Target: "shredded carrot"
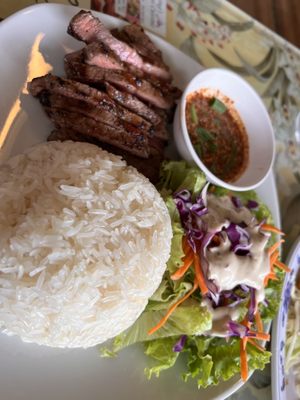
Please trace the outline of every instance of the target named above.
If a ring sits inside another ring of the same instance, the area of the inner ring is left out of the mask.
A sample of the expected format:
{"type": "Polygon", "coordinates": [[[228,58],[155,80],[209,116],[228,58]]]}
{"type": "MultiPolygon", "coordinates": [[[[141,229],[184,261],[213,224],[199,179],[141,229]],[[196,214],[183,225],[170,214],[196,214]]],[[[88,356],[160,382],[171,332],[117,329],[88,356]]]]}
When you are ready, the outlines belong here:
{"type": "Polygon", "coordinates": [[[270,339],[270,334],[258,331],[258,332],[250,330],[248,331],[249,335],[253,335],[253,338],[259,340],[264,340],[269,341],[270,339]]]}
{"type": "Polygon", "coordinates": [[[270,247],[268,250],[269,255],[273,254],[284,241],[285,240],[280,239],[282,240],[280,240],[270,247]]]}
{"type": "Polygon", "coordinates": [[[269,274],[265,276],[264,281],[264,286],[266,287],[268,284],[269,280],[279,281],[279,280],[275,273],[274,272],[270,272],[269,274]]]}
{"type": "Polygon", "coordinates": [[[192,264],[194,260],[194,255],[192,251],[191,250],[186,256],[183,264],[175,273],[171,275],[171,279],[173,280],[177,280],[179,279],[185,274],[192,264]]]}
{"type": "Polygon", "coordinates": [[[242,340],[243,349],[246,350],[246,346],[248,341],[248,337],[243,337],[242,340]]]}
{"type": "MultiPolygon", "coordinates": [[[[246,315],[244,319],[241,323],[243,325],[247,327],[248,328],[250,328],[251,324],[246,315]]],[[[246,350],[246,346],[248,341],[248,337],[243,337],[245,338],[242,338],[243,349],[246,350]]]]}
{"type": "Polygon", "coordinates": [[[148,331],[148,335],[151,335],[163,326],[174,311],[175,309],[189,297],[191,296],[194,291],[198,288],[198,283],[196,278],[195,277],[193,288],[184,296],[170,307],[165,316],[160,320],[158,324],[148,331]]]}
{"type": "Polygon", "coordinates": [[[201,267],[199,258],[197,254],[194,254],[194,258],[195,272],[196,278],[198,282],[202,295],[204,295],[208,293],[208,289],[205,281],[201,267]]]}
{"type": "Polygon", "coordinates": [[[278,260],[275,260],[274,265],[280,269],[281,269],[286,272],[289,273],[287,272],[291,272],[291,269],[285,265],[285,264],[278,260]]]}
{"type": "Polygon", "coordinates": [[[261,229],[263,229],[263,230],[279,234],[280,235],[284,235],[286,234],[274,226],[267,224],[263,224],[262,226],[261,224],[261,229]]]}
{"type": "Polygon", "coordinates": [[[258,331],[263,331],[263,325],[261,317],[259,311],[257,310],[255,314],[255,320],[256,326],[258,331]]]}
{"type": "Polygon", "coordinates": [[[240,343],[240,355],[241,373],[241,377],[244,382],[247,380],[248,376],[248,369],[247,354],[246,350],[244,347],[243,340],[241,340],[240,343]]]}
{"type": "Polygon", "coordinates": [[[271,254],[270,259],[270,263],[273,268],[273,266],[274,262],[278,259],[280,252],[279,254],[279,250],[275,250],[273,254],[271,254]]]}
{"type": "Polygon", "coordinates": [[[253,346],[255,347],[259,350],[263,352],[265,351],[265,349],[254,341],[253,339],[249,338],[248,337],[248,342],[253,346]]]}
{"type": "Polygon", "coordinates": [[[191,251],[191,248],[188,242],[186,234],[185,236],[183,236],[182,242],[182,246],[184,254],[186,255],[189,251],[190,249],[191,251]]]}

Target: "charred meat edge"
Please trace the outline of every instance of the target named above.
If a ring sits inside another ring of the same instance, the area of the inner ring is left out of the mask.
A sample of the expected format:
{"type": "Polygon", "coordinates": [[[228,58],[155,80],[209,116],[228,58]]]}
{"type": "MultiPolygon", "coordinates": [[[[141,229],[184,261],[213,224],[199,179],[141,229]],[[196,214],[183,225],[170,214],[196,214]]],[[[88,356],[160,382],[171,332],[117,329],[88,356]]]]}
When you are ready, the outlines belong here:
{"type": "Polygon", "coordinates": [[[98,40],[102,41],[107,46],[119,57],[121,61],[131,64],[147,73],[156,77],[159,79],[163,79],[169,81],[171,80],[171,75],[169,71],[166,67],[158,66],[144,61],[137,51],[124,42],[121,41],[114,37],[98,18],[94,17],[91,12],[82,10],[72,18],[69,24],[67,32],[77,39],[83,41],[87,44],[98,40]]]}

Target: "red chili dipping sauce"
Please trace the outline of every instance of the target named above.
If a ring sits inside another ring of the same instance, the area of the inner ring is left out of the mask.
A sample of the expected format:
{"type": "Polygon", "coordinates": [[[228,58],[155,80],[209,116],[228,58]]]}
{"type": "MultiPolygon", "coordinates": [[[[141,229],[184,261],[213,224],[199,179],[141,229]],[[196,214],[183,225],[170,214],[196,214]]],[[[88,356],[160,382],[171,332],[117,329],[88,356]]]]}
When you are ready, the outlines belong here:
{"type": "Polygon", "coordinates": [[[199,91],[191,93],[187,98],[186,105],[186,117],[187,129],[195,149],[201,160],[210,171],[219,178],[227,182],[231,182],[237,180],[247,167],[249,156],[249,149],[248,136],[240,116],[234,108],[231,100],[219,93],[214,96],[204,89],[199,91]]]}

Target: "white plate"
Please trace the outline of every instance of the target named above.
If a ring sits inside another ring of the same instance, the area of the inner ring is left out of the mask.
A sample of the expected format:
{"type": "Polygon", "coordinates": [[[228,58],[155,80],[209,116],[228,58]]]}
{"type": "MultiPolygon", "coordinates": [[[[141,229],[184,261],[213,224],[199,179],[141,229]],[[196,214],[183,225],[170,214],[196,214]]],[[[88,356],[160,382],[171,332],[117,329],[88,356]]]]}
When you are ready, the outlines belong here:
{"type": "Polygon", "coordinates": [[[300,267],[300,238],[297,239],[290,252],[286,263],[292,271],[286,275],[283,286],[281,304],[277,316],[273,323],[272,332],[272,365],[272,396],[273,400],[299,400],[299,396],[296,394],[295,381],[295,375],[293,371],[285,371],[284,365],[285,363],[285,341],[288,318],[287,318],[292,286],[294,285],[297,274],[300,267]]]}
{"type": "MultiPolygon", "coordinates": [[[[149,381],[144,377],[143,370],[148,363],[139,347],[126,350],[116,359],[108,360],[99,358],[97,347],[86,350],[59,350],[23,343],[16,337],[8,337],[0,334],[0,398],[4,400],[65,400],[134,399],[153,400],[170,399],[174,400],[185,399],[224,399],[243,385],[238,376],[217,386],[206,390],[197,390],[195,383],[184,384],[174,368],[170,371],[161,374],[161,378],[149,381]]],[[[34,46],[43,35],[39,48],[47,63],[53,65],[53,73],[63,75],[63,58],[65,53],[79,48],[83,45],[66,34],[67,23],[79,9],[50,3],[31,7],[14,15],[0,23],[0,86],[1,90],[0,105],[0,161],[6,159],[9,155],[18,153],[29,146],[45,140],[51,129],[51,123],[45,115],[38,101],[23,92],[26,82],[36,76],[46,73],[40,54],[34,46]]],[[[162,51],[178,85],[183,88],[192,77],[202,69],[200,65],[163,40],[153,36],[153,40],[162,51]]],[[[258,193],[271,209],[277,225],[279,225],[279,215],[277,195],[273,175],[270,175],[263,185],[259,188],[258,193]]],[[[102,21],[109,27],[117,27],[123,25],[122,21],[108,16],[99,14],[102,21]]]]}

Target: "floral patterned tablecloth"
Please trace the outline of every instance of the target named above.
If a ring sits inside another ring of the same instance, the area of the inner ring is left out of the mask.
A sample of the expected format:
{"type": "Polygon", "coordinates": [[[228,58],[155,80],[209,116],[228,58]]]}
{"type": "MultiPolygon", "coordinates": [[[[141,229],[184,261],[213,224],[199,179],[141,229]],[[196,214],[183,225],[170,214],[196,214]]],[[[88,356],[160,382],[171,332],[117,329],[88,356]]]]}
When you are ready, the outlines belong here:
{"type": "MultiPolygon", "coordinates": [[[[147,28],[161,35],[168,41],[207,67],[224,67],[233,70],[250,82],[264,100],[271,116],[276,136],[276,150],[275,171],[279,197],[282,206],[292,198],[294,192],[300,189],[300,145],[297,141],[294,128],[296,116],[300,110],[300,50],[295,47],[224,0],[133,0],[97,1],[81,0],[62,0],[55,3],[63,3],[85,8],[93,8],[125,17],[130,20],[139,21],[147,28]]],[[[237,400],[246,400],[271,399],[270,376],[270,366],[263,371],[255,373],[247,384],[230,398],[237,400]]],[[[29,5],[49,1],[20,0],[0,1],[0,18],[4,18],[16,11],[29,5]]]]}

